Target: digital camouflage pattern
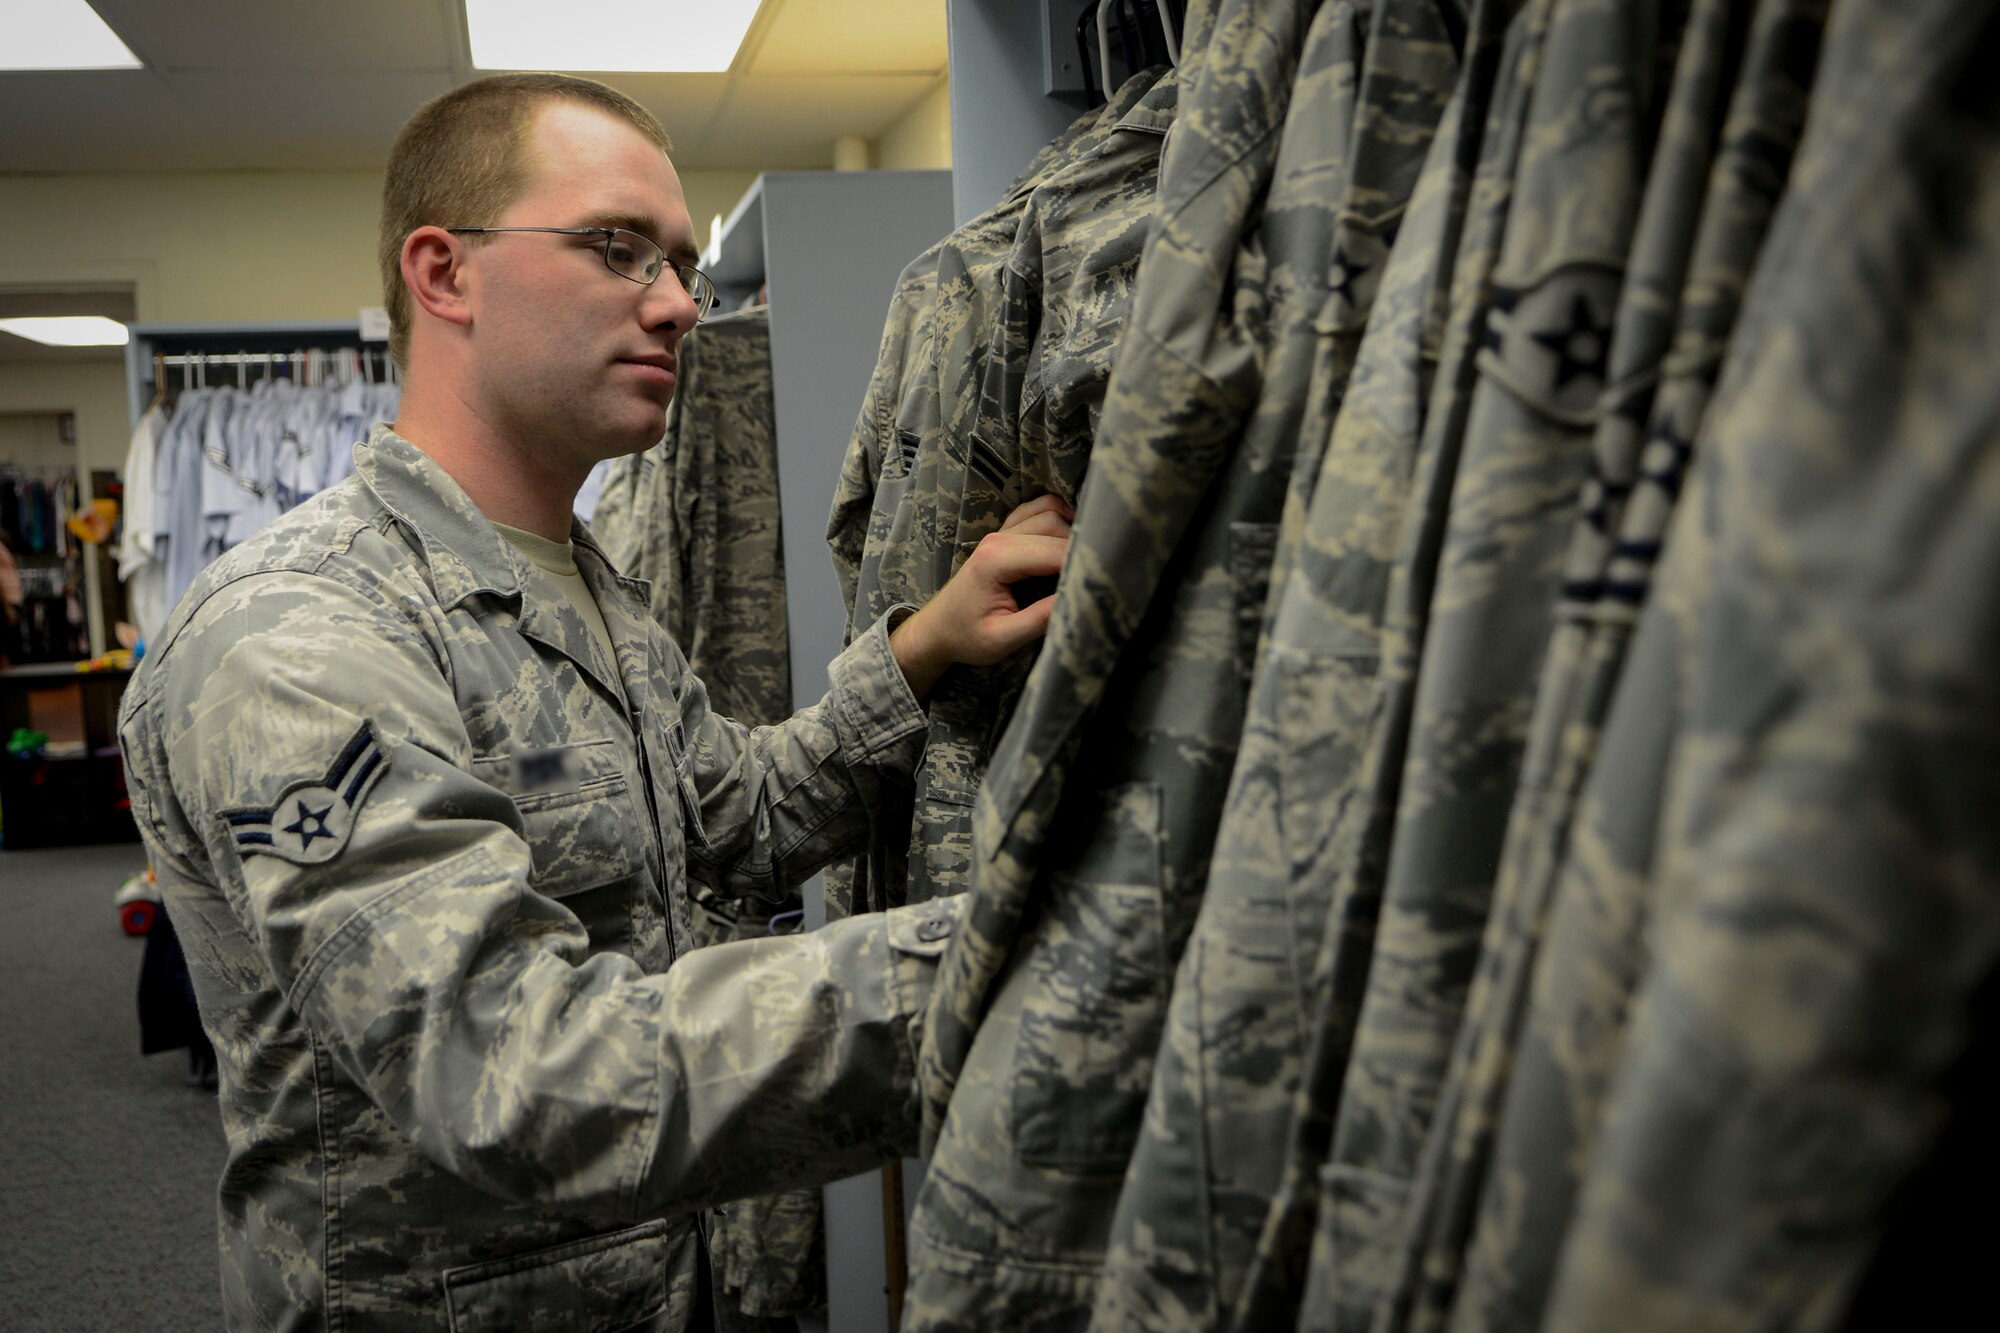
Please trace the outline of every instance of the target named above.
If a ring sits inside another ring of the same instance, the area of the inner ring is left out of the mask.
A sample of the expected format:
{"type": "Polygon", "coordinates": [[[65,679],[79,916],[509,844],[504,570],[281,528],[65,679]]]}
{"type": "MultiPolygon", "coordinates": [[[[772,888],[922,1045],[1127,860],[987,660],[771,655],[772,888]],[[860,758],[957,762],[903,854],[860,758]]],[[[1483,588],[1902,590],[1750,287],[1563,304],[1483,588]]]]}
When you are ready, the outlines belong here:
{"type": "Polygon", "coordinates": [[[926,1090],[938,1137],[911,1228],[904,1330],[1034,1322],[1052,1328],[1086,1321],[1122,1177],[1139,1125],[1173,965],[1192,921],[1241,716],[1247,650],[1239,625],[1257,623],[1295,437],[1273,432],[1254,453],[1237,450],[1257,395],[1270,310],[1268,251],[1256,229],[1314,2],[1270,7],[1232,1],[1190,9],[1174,128],[1164,149],[1154,221],[1107,388],[1050,634],[990,767],[977,805],[971,916],[980,937],[951,957],[953,994],[929,1015],[926,1090]]]}
{"type": "MultiPolygon", "coordinates": [[[[1197,921],[1175,979],[1143,1123],[1119,1197],[1110,1252],[1094,1296],[1094,1328],[1217,1328],[1235,1299],[1271,1193],[1295,1087],[1303,1006],[1291,970],[1285,869],[1273,860],[1275,807],[1264,800],[1280,740],[1260,655],[1243,734],[1197,921]]],[[[1270,604],[1295,570],[1313,484],[1389,251],[1457,74],[1453,24],[1433,0],[1391,0],[1379,5],[1330,0],[1314,15],[1293,87],[1272,183],[1257,227],[1269,256],[1273,317],[1261,396],[1246,425],[1246,454],[1270,453],[1255,437],[1297,439],[1265,607],[1247,607],[1236,629],[1249,662],[1270,604]]]]}
{"type": "MultiPolygon", "coordinates": [[[[1138,260],[1153,212],[1161,144],[1173,120],[1179,86],[1175,75],[1146,73],[1151,87],[1101,135],[1094,135],[1030,192],[998,280],[975,414],[965,428],[918,447],[941,449],[938,537],[955,543],[952,571],[1019,505],[1050,492],[1074,503],[1086,468],[1111,364],[1129,309],[1138,260]],[[947,511],[956,492],[955,522],[947,511]]],[[[990,668],[957,667],[940,680],[926,703],[932,724],[916,783],[906,896],[911,901],[962,891],[971,883],[972,809],[994,743],[1012,710],[1037,653],[1032,648],[990,668]]]]}
{"type": "MultiPolygon", "coordinates": [[[[904,462],[894,420],[907,385],[920,373],[928,344],[940,242],[906,265],[893,292],[877,363],[865,392],[863,406],[838,480],[828,526],[828,543],[848,614],[847,638],[852,640],[875,495],[887,468],[904,462]]],[[[854,913],[858,896],[861,910],[886,898],[886,884],[903,882],[903,840],[882,835],[884,830],[901,830],[910,827],[912,793],[907,786],[893,784],[882,794],[880,827],[862,856],[830,865],[822,876],[828,920],[837,920],[854,913]]]]}
{"type": "Polygon", "coordinates": [[[119,721],[135,812],[183,943],[219,1065],[230,1156],[220,1191],[224,1307],[232,1329],[325,1324],[396,1329],[683,1327],[696,1281],[691,1207],[849,1175],[914,1147],[916,1020],[936,952],[954,930],[952,903],[846,923],[810,935],[689,950],[688,876],[726,896],[775,896],[863,839],[882,778],[913,766],[925,723],[888,650],[886,622],[833,663],[830,698],[780,727],[750,730],[720,717],[643,600],[577,525],[578,562],[617,646],[610,661],[574,610],[421,451],[382,427],[356,453],[356,477],[288,514],[204,572],[133,679],[119,721]]]}
{"type": "MultiPolygon", "coordinates": [[[[627,540],[635,551],[620,571],[652,583],[652,614],[683,652],[717,714],[754,726],[780,723],[791,714],[792,697],[768,310],[766,306],[704,320],[683,339],[677,355],[678,382],[661,444],[616,463],[605,490],[633,498],[614,515],[635,529],[627,540]]],[[[816,1311],[826,1304],[819,1192],[797,1191],[774,1197],[740,1201],[709,1213],[705,1236],[719,1300],[751,1316],[770,1317],[816,1311]]],[[[691,936],[696,947],[766,934],[770,916],[800,908],[796,892],[776,901],[727,902],[696,884],[691,936]]]]}
{"type": "MultiPolygon", "coordinates": [[[[768,1327],[774,1333],[794,1333],[796,1315],[824,1315],[827,1305],[826,1251],[821,1190],[800,1189],[732,1201],[706,1211],[703,1234],[712,1277],[719,1333],[755,1333],[768,1327]]],[[[720,900],[697,888],[693,938],[697,949],[732,941],[765,939],[772,935],[768,910],[720,900]]],[[[795,906],[799,900],[795,892],[788,901],[795,906]]]]}
{"type": "Polygon", "coordinates": [[[684,652],[690,667],[709,689],[710,706],[724,716],[756,724],[779,722],[791,714],[789,628],[779,511],[768,306],[704,320],[682,340],[677,357],[679,380],[661,444],[621,462],[636,471],[636,551],[620,572],[652,583],[652,614],[684,652]]]}
{"type": "MultiPolygon", "coordinates": [[[[1560,1251],[1544,1287],[1521,1292],[1546,1328],[1685,1326],[1695,1310],[1706,1328],[1834,1328],[1879,1237],[1888,1198],[1930,1150],[1944,1113],[1943,1074],[1964,1047],[1976,987],[1995,961],[1991,905],[1967,887],[1992,882],[1995,848],[1971,810],[1991,786],[1993,614],[1980,588],[1993,570],[1994,385],[1978,365],[1995,350],[1993,221],[2000,198],[2000,115],[1989,73],[2000,39],[1990,6],[1909,3],[1834,7],[1800,154],[1762,252],[1578,812],[1539,961],[1474,1263],[1560,1251]],[[1534,1112],[1554,1093],[1564,1114],[1543,1132],[1569,1173],[1521,1172],[1534,1112]]],[[[1777,85],[1766,103],[1778,124],[1796,114],[1796,89],[1777,85]]]]}
{"type": "Polygon", "coordinates": [[[1547,6],[1500,1],[1475,5],[1468,17],[1462,74],[1394,249],[1314,488],[1296,568],[1273,609],[1267,655],[1277,753],[1278,853],[1286,858],[1289,962],[1300,997],[1299,1074],[1275,1189],[1230,1324],[1242,1330],[1290,1326],[1297,1317],[1322,1210],[1318,1187],[1374,943],[1385,828],[1357,817],[1395,776],[1382,770],[1384,719],[1413,676],[1409,623],[1428,606],[1427,557],[1434,559],[1437,526],[1425,513],[1452,475],[1443,453],[1456,443],[1474,373],[1474,359],[1518,153],[1547,6]]]}
{"type": "Polygon", "coordinates": [[[1393,1286],[1393,1255],[1478,954],[1563,564],[1609,368],[1621,286],[1683,15],[1672,1],[1554,0],[1537,56],[1500,247],[1491,273],[1471,392],[1436,414],[1422,507],[1411,515],[1407,587],[1425,590],[1398,616],[1363,771],[1368,779],[1343,815],[1365,832],[1345,887],[1376,901],[1374,938],[1321,1178],[1319,1229],[1300,1327],[1346,1333],[1368,1329],[1393,1286]]]}
{"type": "MultiPolygon", "coordinates": [[[[953,231],[938,247],[922,320],[924,349],[901,383],[891,431],[870,430],[881,404],[872,385],[835,501],[831,540],[837,549],[854,545],[849,532],[860,510],[859,455],[877,457],[850,610],[851,631],[872,623],[878,606],[925,602],[945,584],[979,536],[996,529],[1013,506],[993,512],[997,494],[1038,495],[1010,473],[980,421],[991,356],[1014,353],[1005,331],[1019,320],[1006,312],[1021,292],[1006,276],[1025,217],[1054,210],[1057,228],[1072,228],[1070,243],[1086,256],[1130,225],[1131,199],[1149,207],[1157,137],[1172,112],[1172,86],[1148,96],[1160,71],[1147,70],[1127,81],[1106,106],[1089,113],[1043,150],[999,205],[953,231]],[[1054,188],[1057,179],[1113,149],[1111,169],[1090,176],[1091,188],[1054,188]]],[[[857,911],[960,892],[968,885],[971,802],[1020,663],[982,672],[959,668],[948,674],[929,702],[932,734],[906,809],[887,807],[878,839],[841,893],[857,911]]],[[[875,379],[893,358],[894,307],[875,379]]],[[[1117,251],[1106,251],[1115,282],[1117,251]]]]}
{"type": "MultiPolygon", "coordinates": [[[[1479,967],[1397,1261],[1397,1303],[1382,1328],[1440,1329],[1452,1322],[1478,1199],[1492,1157],[1494,1133],[1553,876],[1559,868],[1578,789],[1596,757],[1597,741],[1686,461],[1730,329],[1796,144],[1825,8],[1823,0],[1782,0],[1751,7],[1705,0],[1690,15],[1676,87],[1661,132],[1613,347],[1614,368],[1568,555],[1479,967]]],[[[1535,1246],[1500,1258],[1502,1271],[1474,1262],[1456,1322],[1469,1327],[1513,1327],[1541,1304],[1559,1235],[1566,1190],[1537,1187],[1510,1218],[1520,1231],[1506,1246],[1535,1246]]],[[[1545,1145],[1559,1120],[1550,1119],[1539,1137],[1545,1145]]]]}

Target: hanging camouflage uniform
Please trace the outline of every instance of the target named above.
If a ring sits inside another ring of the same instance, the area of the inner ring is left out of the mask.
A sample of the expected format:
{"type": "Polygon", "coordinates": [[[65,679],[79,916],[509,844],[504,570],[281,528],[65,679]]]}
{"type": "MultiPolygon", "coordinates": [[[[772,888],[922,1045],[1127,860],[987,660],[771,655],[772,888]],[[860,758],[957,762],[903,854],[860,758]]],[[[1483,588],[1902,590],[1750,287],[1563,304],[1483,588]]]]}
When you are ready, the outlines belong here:
{"type": "Polygon", "coordinates": [[[1534,0],[1519,9],[1505,0],[1473,8],[1463,75],[1425,174],[1440,173],[1434,196],[1419,190],[1411,222],[1400,235],[1313,493],[1299,564],[1274,611],[1269,644],[1285,775],[1281,839],[1289,859],[1292,961],[1310,1034],[1285,1146],[1283,1167],[1232,1322],[1241,1330],[1288,1326],[1294,1321],[1311,1253],[1314,1218],[1332,1219],[1317,1192],[1374,941],[1387,823],[1357,816],[1379,812],[1396,774],[1383,759],[1401,756],[1385,725],[1415,676],[1409,633],[1428,607],[1428,583],[1472,382],[1490,277],[1506,215],[1549,0],[1534,0]]]}
{"type": "MultiPolygon", "coordinates": [[[[1143,1124],[1121,1191],[1109,1257],[1094,1298],[1093,1328],[1213,1328],[1232,1304],[1259,1231],[1296,1082],[1301,1008],[1289,967],[1283,867],[1254,851],[1245,831],[1268,819],[1273,807],[1245,796],[1246,774],[1276,752],[1276,728],[1260,710],[1270,695],[1261,659],[1197,923],[1177,973],[1143,1124]]],[[[1321,7],[1308,34],[1260,229],[1270,249],[1274,318],[1261,398],[1245,433],[1298,439],[1270,583],[1280,589],[1292,572],[1323,450],[1395,233],[1456,75],[1455,16],[1432,0],[1390,0],[1375,6],[1342,1],[1321,7]]],[[[1247,661],[1267,609],[1259,607],[1237,626],[1247,661]]]]}
{"type": "Polygon", "coordinates": [[[1087,1318],[1125,1163],[1136,1135],[1173,964],[1191,921],[1240,721],[1246,654],[1237,626],[1261,616],[1270,551],[1295,438],[1278,435],[1228,468],[1257,393],[1269,313],[1268,256],[1256,227],[1314,2],[1274,6],[1227,0],[1191,10],[1177,117],[1161,168],[1157,210],[1101,415],[1050,636],[989,770],[978,808],[972,909],[981,937],[957,956],[953,994],[932,1016],[951,1029],[926,1069],[940,1132],[911,1230],[911,1278],[904,1329],[960,1327],[970,1320],[1058,1325],[1087,1318]]]}
{"type": "Polygon", "coordinates": [[[1876,1243],[1889,1198],[1929,1152],[1947,1108],[1941,1081],[1966,1045],[1976,992],[2000,958],[1990,887],[2000,875],[1992,833],[1994,660],[2000,641],[1990,589],[2000,563],[1997,355],[2000,351],[2000,98],[1992,78],[2000,25],[1989,3],[1842,4],[1833,11],[1799,160],[1765,243],[1578,820],[1569,858],[1592,872],[1561,884],[1530,1019],[1570,1077],[1597,1132],[1574,1146],[1582,1174],[1540,1321],[1546,1329],[1832,1329],[1876,1243]],[[1653,853],[1638,862],[1604,841],[1635,780],[1658,820],[1653,853]],[[1646,712],[1672,714],[1664,763],[1623,772],[1625,731],[1646,712]],[[1635,675],[1659,651],[1677,660],[1666,672],[1635,675]],[[1561,952],[1562,992],[1543,988],[1561,952]]]}
{"type": "MultiPolygon", "coordinates": [[[[1173,120],[1179,82],[1172,72],[1162,75],[1102,137],[1034,187],[1000,277],[995,323],[981,365],[982,384],[975,414],[963,430],[941,438],[939,539],[956,541],[953,569],[1020,504],[1050,492],[1074,503],[1086,467],[1113,357],[1128,314],[1138,259],[1153,212],[1160,146],[1173,120]],[[942,518],[953,491],[958,496],[955,525],[942,518]]],[[[956,668],[940,681],[927,702],[932,728],[916,778],[915,815],[910,837],[907,898],[911,901],[962,891],[971,883],[972,807],[990,754],[1036,656],[1032,648],[990,668],[956,668]]],[[[1031,599],[1039,589],[1021,588],[1016,594],[1031,599]]]]}
{"type": "Polygon", "coordinates": [[[1428,605],[1414,600],[1401,628],[1365,770],[1380,777],[1345,814],[1370,830],[1353,884],[1379,899],[1374,940],[1322,1178],[1320,1234],[1332,1244],[1315,1258],[1301,1327],[1349,1332],[1368,1327],[1391,1284],[1391,1259],[1476,960],[1567,543],[1611,356],[1614,316],[1683,13],[1672,3],[1556,0],[1540,50],[1513,186],[1460,440],[1438,440],[1436,486],[1413,519],[1424,548],[1412,568],[1411,587],[1429,584],[1428,605]]]}
{"type": "MultiPolygon", "coordinates": [[[[1682,53],[1681,87],[1665,121],[1614,347],[1614,374],[1594,444],[1595,460],[1564,568],[1562,595],[1540,685],[1480,966],[1417,1188],[1398,1265],[1397,1318],[1384,1326],[1441,1329],[1452,1316],[1480,1187],[1485,1178],[1551,877],[1557,869],[1577,790],[1596,756],[1596,739],[1665,527],[1683,455],[1678,442],[1692,439],[1737,305],[1789,163],[1814,59],[1825,0],[1769,0],[1756,9],[1714,0],[1697,6],[1682,53]]],[[[1512,1326],[1505,1300],[1490,1290],[1468,1300],[1459,1317],[1475,1327],[1512,1326]]],[[[1548,1269],[1524,1258],[1503,1279],[1518,1292],[1527,1272],[1548,1269]]],[[[1515,1201],[1534,1211],[1553,1197],[1515,1201]]]]}
{"type": "MultiPolygon", "coordinates": [[[[849,634],[865,631],[878,605],[921,604],[940,589],[957,566],[959,496],[973,417],[979,408],[984,359],[1001,301],[1001,271],[1035,189],[1077,156],[1089,156],[1147,91],[1158,73],[1150,70],[1128,81],[1105,107],[1091,111],[1041,150],[998,205],[961,226],[906,268],[897,288],[878,361],[835,494],[828,536],[849,602],[849,634]]],[[[963,871],[952,872],[941,851],[935,876],[929,859],[911,851],[952,845],[963,802],[918,801],[915,788],[890,793],[866,855],[826,876],[829,910],[835,916],[963,890],[963,871]]],[[[949,762],[921,779],[928,795],[938,773],[955,773],[963,765],[955,749],[949,762]]],[[[940,716],[947,742],[957,736],[953,710],[948,702],[940,716]]],[[[950,795],[965,784],[941,783],[950,795]]]]}

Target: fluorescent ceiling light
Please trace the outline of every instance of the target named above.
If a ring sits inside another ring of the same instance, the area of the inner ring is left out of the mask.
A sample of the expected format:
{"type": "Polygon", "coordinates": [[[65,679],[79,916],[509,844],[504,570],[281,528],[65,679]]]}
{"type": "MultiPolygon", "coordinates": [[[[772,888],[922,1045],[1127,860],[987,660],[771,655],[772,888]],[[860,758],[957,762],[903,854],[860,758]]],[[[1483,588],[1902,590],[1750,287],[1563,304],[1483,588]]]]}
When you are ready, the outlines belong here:
{"type": "Polygon", "coordinates": [[[610,72],[727,72],[763,0],[574,0],[554,5],[545,0],[464,0],[473,66],[481,69],[610,72]]]}
{"type": "Polygon", "coordinates": [[[0,0],[0,70],[141,69],[142,63],[84,0],[0,0]]]}
{"type": "Polygon", "coordinates": [[[0,318],[0,330],[37,342],[54,346],[123,346],[129,342],[129,332],[126,325],[102,316],[62,316],[48,317],[0,318]]]}

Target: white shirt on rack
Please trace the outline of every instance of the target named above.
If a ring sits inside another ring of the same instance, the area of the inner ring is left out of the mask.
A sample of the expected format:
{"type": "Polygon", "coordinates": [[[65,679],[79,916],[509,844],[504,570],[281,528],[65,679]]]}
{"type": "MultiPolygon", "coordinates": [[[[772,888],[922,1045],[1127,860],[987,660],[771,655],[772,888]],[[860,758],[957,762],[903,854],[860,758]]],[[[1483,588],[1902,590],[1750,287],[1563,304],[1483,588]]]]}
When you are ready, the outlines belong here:
{"type": "Polygon", "coordinates": [[[121,534],[117,555],[119,576],[126,589],[128,614],[144,639],[149,641],[164,624],[167,610],[164,552],[157,548],[159,508],[155,477],[158,448],[171,414],[163,404],[149,407],[133,430],[123,471],[125,483],[121,534]]]}

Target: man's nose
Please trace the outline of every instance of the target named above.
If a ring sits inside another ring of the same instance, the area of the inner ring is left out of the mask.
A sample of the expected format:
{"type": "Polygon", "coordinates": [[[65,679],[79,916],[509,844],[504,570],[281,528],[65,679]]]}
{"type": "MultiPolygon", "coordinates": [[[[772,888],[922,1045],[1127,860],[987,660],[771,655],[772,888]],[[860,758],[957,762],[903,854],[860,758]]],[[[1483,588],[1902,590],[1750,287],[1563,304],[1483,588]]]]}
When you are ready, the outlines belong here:
{"type": "Polygon", "coordinates": [[[698,314],[695,302],[675,272],[669,267],[647,288],[642,309],[642,319],[647,329],[665,329],[670,327],[683,335],[694,327],[698,314]]]}

